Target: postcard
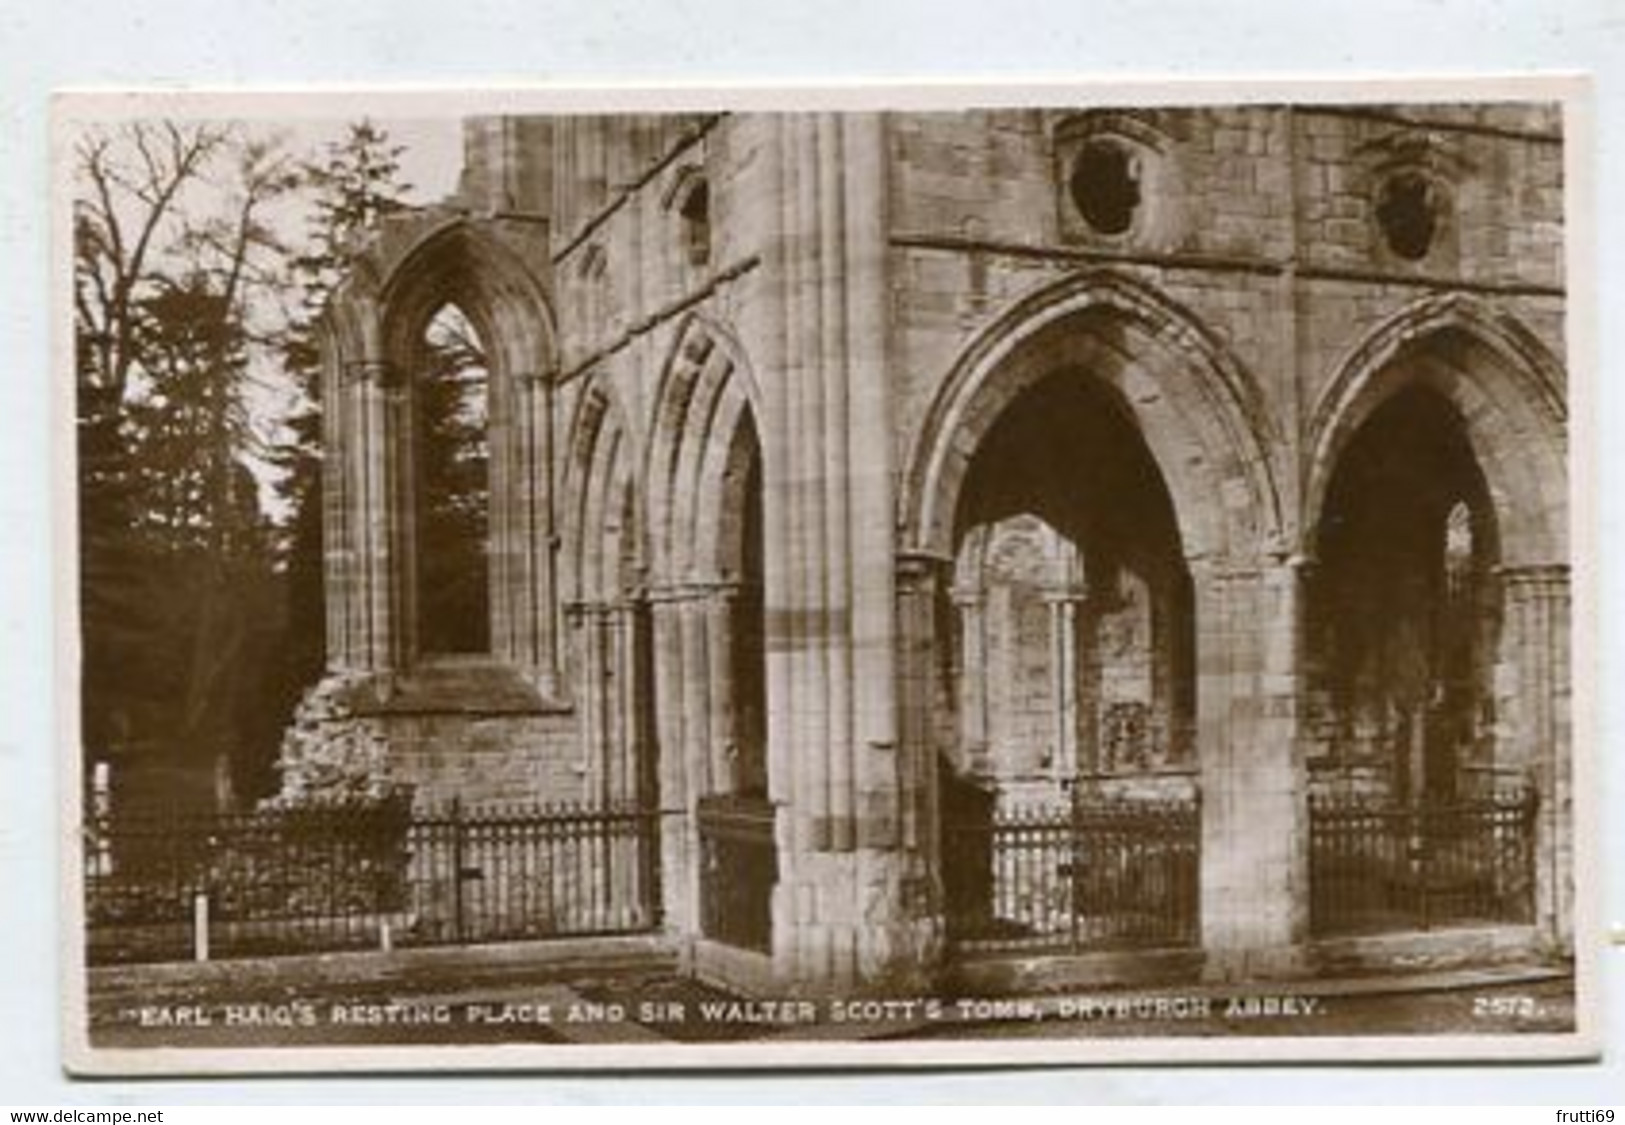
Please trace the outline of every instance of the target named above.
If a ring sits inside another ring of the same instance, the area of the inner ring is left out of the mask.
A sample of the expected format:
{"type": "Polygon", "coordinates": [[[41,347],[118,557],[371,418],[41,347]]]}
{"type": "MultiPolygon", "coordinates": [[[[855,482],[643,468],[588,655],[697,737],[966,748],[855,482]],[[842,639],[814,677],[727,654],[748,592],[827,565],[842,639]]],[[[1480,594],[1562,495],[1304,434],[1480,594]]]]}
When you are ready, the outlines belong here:
{"type": "Polygon", "coordinates": [[[1594,365],[1588,84],[1569,76],[1424,81],[62,94],[55,109],[57,374],[61,631],[66,1063],[75,1073],[854,1066],[1191,1060],[1585,1058],[1598,1052],[1589,426],[1594,365]]]}

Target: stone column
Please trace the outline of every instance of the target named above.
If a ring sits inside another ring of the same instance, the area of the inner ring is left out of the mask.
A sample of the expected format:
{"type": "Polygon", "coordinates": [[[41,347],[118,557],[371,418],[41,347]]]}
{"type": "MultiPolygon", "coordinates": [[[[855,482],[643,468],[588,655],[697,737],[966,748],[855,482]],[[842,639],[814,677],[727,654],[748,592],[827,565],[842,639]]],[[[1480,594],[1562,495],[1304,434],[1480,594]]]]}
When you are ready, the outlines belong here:
{"type": "Polygon", "coordinates": [[[926,977],[935,972],[943,954],[945,934],[938,771],[940,767],[937,731],[939,666],[937,644],[938,600],[952,561],[925,554],[901,555],[897,564],[896,656],[900,739],[898,763],[899,822],[907,874],[905,912],[914,931],[917,972],[926,977]]]}
{"type": "MultiPolygon", "coordinates": [[[[1573,937],[1572,780],[1569,568],[1562,564],[1504,567],[1499,570],[1504,608],[1501,668],[1498,674],[1497,703],[1503,714],[1502,726],[1510,737],[1509,763],[1526,769],[1538,794],[1535,840],[1535,919],[1543,937],[1561,950],[1571,950],[1573,937]]],[[[1506,751],[1497,747],[1498,759],[1506,751]]]]}
{"type": "Polygon", "coordinates": [[[959,643],[959,724],[961,767],[971,774],[982,773],[989,766],[989,735],[987,713],[987,676],[985,608],[985,592],[980,589],[954,587],[951,596],[958,620],[959,643]]]}
{"type": "Polygon", "coordinates": [[[350,541],[351,513],[349,509],[350,471],[349,449],[354,437],[347,429],[351,389],[335,356],[329,350],[337,347],[330,338],[324,342],[324,360],[321,389],[321,439],[326,461],[320,478],[323,530],[324,655],[327,671],[349,670],[354,662],[350,640],[351,589],[354,554],[350,541]]]}
{"type": "Polygon", "coordinates": [[[1198,652],[1197,739],[1201,784],[1201,929],[1208,976],[1216,980],[1251,979],[1292,973],[1299,964],[1307,914],[1306,849],[1307,805],[1296,740],[1294,667],[1300,622],[1297,570],[1281,563],[1217,564],[1194,560],[1198,652]]]}
{"type": "Polygon", "coordinates": [[[1083,594],[1070,587],[1065,587],[1048,594],[1052,645],[1052,694],[1054,702],[1054,751],[1050,767],[1051,775],[1060,780],[1075,779],[1079,770],[1078,740],[1079,712],[1078,703],[1077,608],[1083,594]]]}
{"type": "Polygon", "coordinates": [[[776,809],[779,876],[773,899],[772,975],[778,988],[849,995],[855,990],[887,990],[916,965],[902,829],[900,746],[895,668],[893,428],[886,367],[888,360],[885,125],[879,114],[777,114],[764,126],[764,151],[766,252],[758,283],[771,298],[754,351],[763,380],[764,580],[768,638],[770,796],[776,809]]]}
{"type": "MultiPolygon", "coordinates": [[[[666,930],[690,941],[698,935],[698,837],[694,817],[694,800],[684,747],[684,708],[667,703],[656,709],[656,735],[659,742],[658,779],[661,819],[661,877],[666,930]]],[[[681,691],[684,668],[681,626],[681,604],[666,591],[651,591],[652,631],[655,691],[663,696],[681,691]]]]}
{"type": "Polygon", "coordinates": [[[850,617],[854,721],[853,732],[861,887],[884,887],[887,900],[866,891],[858,909],[867,929],[883,935],[860,952],[859,972],[890,983],[930,963],[934,929],[923,888],[927,869],[903,842],[906,810],[918,800],[918,780],[900,759],[897,655],[895,393],[889,367],[892,333],[886,116],[872,112],[839,114],[835,119],[842,138],[838,165],[843,203],[839,229],[845,308],[846,417],[833,419],[838,431],[849,435],[843,468],[849,484],[851,600],[850,617]]]}
{"type": "Polygon", "coordinates": [[[699,593],[693,590],[683,590],[677,604],[682,642],[682,679],[673,683],[685,711],[683,742],[670,748],[682,754],[689,783],[688,804],[692,807],[695,801],[706,792],[713,758],[713,732],[715,728],[711,708],[712,698],[708,687],[709,673],[707,608],[699,593]]]}
{"type": "Polygon", "coordinates": [[[617,672],[617,728],[616,765],[612,799],[630,804],[636,803],[639,798],[638,786],[639,770],[638,708],[636,610],[634,602],[624,598],[616,605],[613,616],[613,630],[617,672]]]}
{"type": "Polygon", "coordinates": [[[607,621],[610,611],[606,605],[595,603],[583,607],[582,619],[583,639],[582,688],[583,752],[585,760],[585,787],[590,799],[597,803],[609,795],[608,772],[613,751],[610,712],[613,702],[607,695],[610,654],[606,650],[607,621]]]}
{"type": "Polygon", "coordinates": [[[357,424],[359,481],[354,498],[357,514],[362,569],[361,664],[371,672],[391,672],[400,669],[406,638],[403,617],[409,561],[407,556],[402,438],[408,408],[401,374],[388,363],[368,361],[352,364],[348,373],[357,388],[358,406],[357,424]]]}
{"type": "Polygon", "coordinates": [[[709,777],[707,793],[732,793],[740,786],[741,752],[734,724],[732,628],[736,586],[719,585],[706,592],[702,607],[707,658],[707,678],[709,691],[710,737],[707,757],[709,777]]]}
{"type": "Polygon", "coordinates": [[[1267,744],[1278,749],[1276,767],[1290,786],[1292,827],[1287,872],[1290,941],[1299,946],[1309,938],[1311,891],[1309,880],[1308,762],[1304,737],[1308,718],[1307,695],[1309,687],[1308,650],[1308,593],[1312,570],[1311,562],[1300,555],[1274,564],[1265,574],[1265,588],[1270,604],[1266,619],[1265,670],[1262,691],[1264,735],[1267,744]]]}
{"type": "Polygon", "coordinates": [[[519,574],[509,577],[517,590],[516,604],[523,607],[523,622],[516,625],[517,656],[534,669],[538,688],[547,699],[559,696],[558,640],[555,634],[555,532],[553,520],[552,475],[553,463],[551,374],[531,372],[517,377],[516,411],[519,433],[521,486],[519,490],[520,517],[516,522],[522,540],[514,556],[524,561],[519,574]]]}

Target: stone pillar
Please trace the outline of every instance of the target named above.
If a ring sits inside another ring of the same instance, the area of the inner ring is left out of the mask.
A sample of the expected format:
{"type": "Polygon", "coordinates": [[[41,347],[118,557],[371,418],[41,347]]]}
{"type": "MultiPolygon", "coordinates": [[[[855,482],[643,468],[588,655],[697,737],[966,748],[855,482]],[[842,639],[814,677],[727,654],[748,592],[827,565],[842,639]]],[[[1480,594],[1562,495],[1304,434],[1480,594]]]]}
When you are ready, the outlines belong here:
{"type": "Polygon", "coordinates": [[[1209,977],[1220,980],[1257,978],[1294,973],[1301,959],[1307,919],[1306,802],[1303,772],[1296,744],[1295,669],[1301,623],[1297,570],[1284,564],[1217,564],[1199,560],[1192,563],[1197,615],[1197,745],[1201,782],[1201,929],[1209,977]]]}
{"type": "Polygon", "coordinates": [[[637,649],[636,606],[631,600],[624,599],[615,606],[612,625],[617,673],[617,743],[612,795],[613,800],[634,804],[639,801],[639,767],[637,649]]]}
{"type": "Polygon", "coordinates": [[[683,741],[670,749],[683,755],[689,790],[687,804],[691,807],[706,792],[711,779],[711,765],[715,753],[713,746],[714,717],[711,712],[712,697],[708,685],[710,664],[707,650],[708,632],[707,606],[695,591],[683,590],[675,604],[679,616],[682,648],[682,677],[672,683],[685,711],[683,741]]]}
{"type": "MultiPolygon", "coordinates": [[[[664,919],[668,931],[691,941],[698,933],[698,836],[694,818],[694,799],[684,747],[684,707],[666,703],[655,711],[659,746],[658,769],[659,807],[661,811],[661,868],[664,919]]],[[[665,592],[651,592],[653,654],[655,690],[662,695],[680,690],[684,670],[681,628],[681,604],[665,592]]]]}
{"type": "Polygon", "coordinates": [[[945,930],[939,793],[938,678],[937,622],[939,593],[952,561],[922,554],[900,556],[897,566],[896,656],[899,716],[898,782],[901,844],[907,863],[907,915],[916,933],[916,957],[921,975],[934,974],[944,953],[945,930]]]}
{"type": "Polygon", "coordinates": [[[1569,568],[1562,564],[1504,567],[1499,570],[1504,608],[1501,667],[1498,674],[1497,702],[1510,746],[1497,748],[1497,755],[1526,770],[1538,794],[1535,840],[1535,919],[1543,937],[1561,951],[1571,951],[1573,935],[1572,774],[1569,568]]]}
{"type": "Polygon", "coordinates": [[[575,702],[580,756],[577,767],[583,778],[584,790],[590,794],[599,738],[597,697],[600,678],[597,662],[596,625],[597,607],[590,603],[578,603],[571,606],[571,617],[575,635],[577,686],[575,702]]]}
{"type": "Polygon", "coordinates": [[[346,427],[351,410],[348,402],[352,391],[332,350],[337,346],[330,338],[325,341],[321,389],[321,439],[326,458],[320,475],[323,537],[324,654],[327,671],[349,670],[353,665],[349,624],[351,608],[351,571],[355,554],[349,540],[352,514],[349,510],[349,445],[353,439],[346,427]]]}
{"type": "Polygon", "coordinates": [[[709,690],[710,744],[708,749],[708,793],[732,793],[740,787],[742,762],[734,722],[734,693],[732,659],[732,612],[736,588],[730,585],[720,585],[707,592],[702,605],[707,657],[707,678],[709,690]]]}
{"type": "Polygon", "coordinates": [[[363,572],[360,662],[370,672],[390,672],[400,669],[406,639],[403,617],[410,561],[405,547],[409,532],[405,519],[402,436],[408,410],[402,378],[391,364],[369,361],[352,364],[348,373],[358,389],[357,425],[359,481],[354,495],[363,572]]]}
{"type": "Polygon", "coordinates": [[[547,699],[559,696],[558,639],[555,634],[555,536],[552,489],[553,452],[551,375],[544,373],[527,373],[517,377],[516,410],[519,434],[519,469],[522,479],[519,491],[520,517],[516,522],[522,540],[515,554],[524,563],[510,581],[522,588],[515,600],[523,609],[524,622],[517,624],[516,655],[534,670],[538,689],[547,699]]]}
{"type": "Polygon", "coordinates": [[[582,717],[586,728],[583,748],[586,761],[586,789],[590,800],[596,803],[615,799],[616,760],[620,752],[617,737],[617,711],[621,702],[617,679],[619,659],[614,643],[618,612],[615,606],[597,603],[585,607],[583,614],[584,641],[582,717]]]}
{"type": "Polygon", "coordinates": [[[764,596],[767,624],[769,794],[776,811],[778,878],[773,897],[772,980],[777,990],[847,994],[860,989],[888,990],[916,966],[902,837],[901,779],[893,628],[895,481],[886,363],[888,358],[885,136],[880,114],[776,114],[765,124],[739,126],[764,130],[764,262],[756,283],[767,296],[752,349],[763,377],[761,403],[764,503],[764,596]]]}
{"type": "Polygon", "coordinates": [[[1047,596],[1050,614],[1052,665],[1052,694],[1054,702],[1054,750],[1050,766],[1051,775],[1060,780],[1075,779],[1079,770],[1078,736],[1079,724],[1078,692],[1077,613],[1082,594],[1067,586],[1047,596]]]}
{"type": "Polygon", "coordinates": [[[986,647],[985,590],[955,587],[952,592],[952,601],[957,613],[959,633],[959,745],[962,759],[958,765],[969,774],[979,774],[989,767],[989,737],[987,703],[987,682],[988,672],[986,647]]]}
{"type": "Polygon", "coordinates": [[[1291,846],[1287,856],[1288,922],[1291,943],[1301,945],[1310,935],[1309,831],[1308,808],[1309,779],[1305,730],[1308,719],[1308,606],[1311,563],[1302,556],[1295,556],[1267,569],[1264,586],[1270,603],[1265,622],[1265,670],[1262,688],[1264,739],[1283,760],[1276,763],[1289,785],[1292,830],[1287,838],[1291,846]]]}

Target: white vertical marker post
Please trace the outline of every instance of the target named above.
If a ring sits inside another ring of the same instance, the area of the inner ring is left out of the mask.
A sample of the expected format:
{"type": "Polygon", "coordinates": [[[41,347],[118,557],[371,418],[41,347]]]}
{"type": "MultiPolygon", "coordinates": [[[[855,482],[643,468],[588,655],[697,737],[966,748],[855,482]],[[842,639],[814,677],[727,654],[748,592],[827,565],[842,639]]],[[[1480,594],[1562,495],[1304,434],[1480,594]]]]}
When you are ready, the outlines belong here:
{"type": "Polygon", "coordinates": [[[194,943],[195,961],[206,963],[209,959],[209,902],[206,892],[197,892],[194,897],[193,921],[194,925],[194,943]]]}

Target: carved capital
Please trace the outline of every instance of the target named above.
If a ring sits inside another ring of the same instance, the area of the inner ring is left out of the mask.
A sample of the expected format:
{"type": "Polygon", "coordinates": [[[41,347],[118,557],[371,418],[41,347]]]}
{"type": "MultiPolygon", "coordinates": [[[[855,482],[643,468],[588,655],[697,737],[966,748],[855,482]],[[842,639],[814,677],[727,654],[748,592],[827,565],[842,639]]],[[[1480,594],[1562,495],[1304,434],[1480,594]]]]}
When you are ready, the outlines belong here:
{"type": "Polygon", "coordinates": [[[344,369],[346,383],[373,385],[386,390],[397,389],[402,383],[401,371],[394,364],[380,360],[359,360],[346,363],[344,369]]]}
{"type": "Polygon", "coordinates": [[[1537,598],[1554,599],[1567,597],[1570,585],[1570,568],[1566,563],[1513,565],[1497,567],[1495,573],[1507,595],[1512,598],[1533,599],[1537,598]]]}
{"type": "Polygon", "coordinates": [[[897,553],[896,562],[896,573],[899,593],[914,594],[933,591],[938,583],[947,581],[953,566],[953,558],[925,550],[912,550],[897,553]]]}
{"type": "Polygon", "coordinates": [[[566,618],[576,625],[589,619],[610,619],[631,611],[635,603],[634,598],[619,598],[608,600],[574,600],[567,603],[564,607],[566,618]]]}
{"type": "Polygon", "coordinates": [[[649,600],[654,603],[697,602],[711,600],[725,601],[738,595],[743,586],[740,582],[731,580],[676,582],[650,586],[647,592],[649,600]]]}

